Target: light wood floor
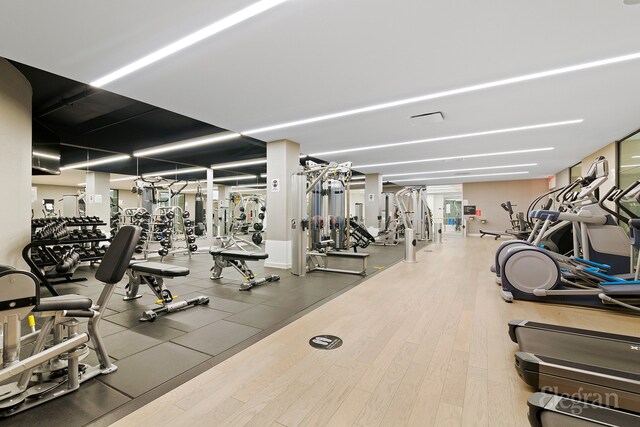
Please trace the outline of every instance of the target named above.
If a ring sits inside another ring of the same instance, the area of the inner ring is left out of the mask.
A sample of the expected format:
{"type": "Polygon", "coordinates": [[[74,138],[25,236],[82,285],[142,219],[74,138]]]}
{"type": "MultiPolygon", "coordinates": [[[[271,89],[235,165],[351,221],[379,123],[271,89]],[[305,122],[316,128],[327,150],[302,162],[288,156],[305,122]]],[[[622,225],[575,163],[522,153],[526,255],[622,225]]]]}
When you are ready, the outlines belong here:
{"type": "Polygon", "coordinates": [[[419,252],[417,264],[397,264],[123,419],[114,425],[275,426],[322,425],[339,426],[528,426],[526,400],[531,392],[517,376],[512,364],[515,347],[507,336],[507,322],[512,319],[528,319],[626,334],[639,334],[638,317],[597,310],[520,302],[509,304],[502,301],[489,268],[497,242],[489,239],[450,237],[443,243],[419,252]],[[307,341],[316,334],[339,335],[345,342],[339,349],[328,351],[314,350],[307,341]]]}

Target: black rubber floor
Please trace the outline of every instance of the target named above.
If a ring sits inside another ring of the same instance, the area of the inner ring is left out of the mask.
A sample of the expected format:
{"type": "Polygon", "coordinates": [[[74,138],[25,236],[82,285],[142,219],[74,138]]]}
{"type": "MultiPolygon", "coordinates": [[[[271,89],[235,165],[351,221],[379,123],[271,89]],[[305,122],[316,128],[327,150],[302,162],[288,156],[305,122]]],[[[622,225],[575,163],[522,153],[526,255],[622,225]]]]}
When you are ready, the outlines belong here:
{"type": "MultiPolygon", "coordinates": [[[[142,298],[131,301],[122,301],[126,279],[119,285],[108,306],[101,328],[109,354],[118,367],[117,372],[88,381],[76,392],[12,417],[0,420],[1,426],[58,426],[107,425],[203,372],[282,327],[366,278],[355,275],[321,272],[313,272],[304,277],[292,276],[290,271],[265,268],[262,263],[249,263],[257,277],[268,274],[279,274],[282,280],[254,288],[249,293],[237,290],[243,278],[232,268],[225,269],[223,279],[216,281],[210,280],[212,259],[208,254],[195,254],[192,259],[182,255],[167,258],[164,262],[187,266],[190,270],[189,276],[165,281],[174,295],[182,299],[205,294],[210,297],[210,303],[167,315],[152,323],[140,322],[142,311],[155,306],[155,297],[147,287],[141,287],[142,298]]],[[[404,255],[404,245],[394,246],[371,246],[364,251],[370,253],[367,272],[369,276],[401,260],[404,255]]],[[[76,274],[88,277],[88,281],[55,285],[60,294],[76,293],[97,299],[102,287],[93,277],[93,270],[88,266],[76,274]]],[[[332,260],[332,267],[353,269],[355,261],[332,260]]],[[[93,351],[85,362],[93,364],[98,361],[93,351]]]]}

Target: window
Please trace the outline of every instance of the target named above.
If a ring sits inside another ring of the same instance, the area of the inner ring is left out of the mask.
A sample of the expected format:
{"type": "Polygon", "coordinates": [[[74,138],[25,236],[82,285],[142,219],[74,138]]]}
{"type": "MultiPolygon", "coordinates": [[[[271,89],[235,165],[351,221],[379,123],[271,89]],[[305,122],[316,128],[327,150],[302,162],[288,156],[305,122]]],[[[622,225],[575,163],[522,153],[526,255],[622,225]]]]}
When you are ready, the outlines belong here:
{"type": "Polygon", "coordinates": [[[111,189],[110,192],[110,208],[112,218],[118,211],[119,201],[119,190],[115,189],[111,189]]]}
{"type": "Polygon", "coordinates": [[[570,182],[572,183],[582,176],[582,163],[580,162],[570,168],[570,182]]]}
{"type": "MultiPolygon", "coordinates": [[[[623,189],[640,179],[640,130],[619,142],[618,151],[618,167],[619,187],[623,189]]],[[[630,201],[623,201],[622,205],[637,215],[640,215],[640,204],[635,200],[630,201]]],[[[625,214],[622,210],[620,213],[625,214]]]]}

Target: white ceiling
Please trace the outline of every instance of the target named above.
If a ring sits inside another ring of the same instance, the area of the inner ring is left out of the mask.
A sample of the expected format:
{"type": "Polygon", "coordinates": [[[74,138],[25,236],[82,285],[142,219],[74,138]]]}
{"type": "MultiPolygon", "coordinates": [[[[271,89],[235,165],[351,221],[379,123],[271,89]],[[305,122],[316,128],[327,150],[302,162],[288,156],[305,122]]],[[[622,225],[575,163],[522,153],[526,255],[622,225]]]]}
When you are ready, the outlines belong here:
{"type": "MultiPolygon", "coordinates": [[[[640,52],[640,6],[625,6],[622,0],[395,0],[289,0],[280,6],[111,84],[106,89],[229,129],[242,131],[315,116],[632,53],[640,52]]],[[[400,173],[537,162],[526,177],[544,177],[579,161],[588,154],[640,127],[640,60],[568,74],[254,135],[266,141],[287,138],[301,143],[303,153],[308,153],[583,118],[582,124],[531,131],[326,156],[327,160],[353,161],[355,167],[363,164],[552,146],[555,151],[488,158],[373,168],[362,172],[400,173]],[[438,124],[413,124],[407,117],[431,111],[443,111],[446,122],[438,124]]],[[[253,0],[183,1],[158,0],[112,1],[85,0],[19,2],[0,0],[0,55],[80,81],[90,82],[253,2],[253,0]]],[[[507,177],[455,178],[451,182],[514,179],[507,177]]],[[[433,184],[448,184],[445,179],[433,184]]]]}

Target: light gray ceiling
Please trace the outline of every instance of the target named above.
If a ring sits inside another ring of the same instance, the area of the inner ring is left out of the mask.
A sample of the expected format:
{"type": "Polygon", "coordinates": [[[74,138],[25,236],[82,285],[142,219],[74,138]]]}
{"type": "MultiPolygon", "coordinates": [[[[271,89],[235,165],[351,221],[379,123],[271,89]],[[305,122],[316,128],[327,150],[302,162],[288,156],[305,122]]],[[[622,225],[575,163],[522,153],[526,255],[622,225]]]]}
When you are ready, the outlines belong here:
{"type": "MultiPolygon", "coordinates": [[[[106,89],[231,130],[241,131],[581,63],[640,52],[640,6],[625,6],[621,0],[427,0],[290,0],[273,9],[108,85],[106,89]]],[[[301,142],[303,153],[309,153],[575,119],[585,119],[577,125],[326,156],[328,160],[353,161],[354,165],[551,146],[556,148],[550,152],[367,169],[363,172],[399,173],[537,162],[528,176],[543,177],[570,165],[604,145],[640,127],[640,59],[618,64],[311,124],[252,135],[265,141],[286,138],[301,142]],[[412,124],[408,116],[442,110],[446,122],[437,124],[412,124]]],[[[153,0],[113,1],[20,2],[0,0],[0,55],[87,83],[254,2],[250,0],[186,1],[153,0]]],[[[467,181],[513,179],[508,176],[463,179],[467,181]]]]}

